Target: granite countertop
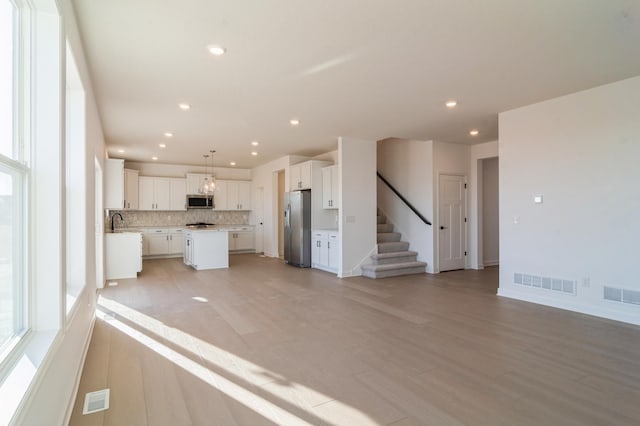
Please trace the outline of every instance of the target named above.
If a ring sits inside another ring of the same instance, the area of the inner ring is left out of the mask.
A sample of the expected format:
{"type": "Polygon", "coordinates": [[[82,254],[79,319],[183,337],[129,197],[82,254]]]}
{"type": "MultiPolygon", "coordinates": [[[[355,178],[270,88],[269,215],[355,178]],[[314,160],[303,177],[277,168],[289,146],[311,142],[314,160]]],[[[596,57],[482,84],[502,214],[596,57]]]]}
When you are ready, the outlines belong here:
{"type": "MultiPolygon", "coordinates": [[[[253,230],[256,225],[240,224],[221,224],[206,228],[199,229],[197,228],[190,228],[185,225],[161,226],[142,226],[126,227],[116,228],[113,233],[129,233],[133,232],[142,233],[146,230],[153,229],[173,229],[194,230],[198,230],[233,231],[238,230],[247,229],[253,230]]],[[[105,233],[112,233],[111,228],[105,229],[105,233]]]]}

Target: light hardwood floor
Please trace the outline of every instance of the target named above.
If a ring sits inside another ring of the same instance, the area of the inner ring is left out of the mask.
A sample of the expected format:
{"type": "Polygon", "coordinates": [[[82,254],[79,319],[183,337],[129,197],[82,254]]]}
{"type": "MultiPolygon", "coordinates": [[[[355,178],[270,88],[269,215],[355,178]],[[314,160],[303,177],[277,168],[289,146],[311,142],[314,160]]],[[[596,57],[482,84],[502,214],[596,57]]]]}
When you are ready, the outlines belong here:
{"type": "Polygon", "coordinates": [[[250,255],[234,255],[229,270],[195,271],[184,266],[179,259],[146,261],[139,279],[120,281],[118,286],[102,290],[100,306],[72,418],[71,425],[260,425],[264,424],[401,425],[640,425],[640,327],[610,321],[495,296],[498,278],[497,268],[375,280],[360,278],[340,279],[322,271],[292,268],[279,260],[250,255]],[[106,411],[83,416],[81,412],[85,393],[110,387],[111,407],[106,411]]]}

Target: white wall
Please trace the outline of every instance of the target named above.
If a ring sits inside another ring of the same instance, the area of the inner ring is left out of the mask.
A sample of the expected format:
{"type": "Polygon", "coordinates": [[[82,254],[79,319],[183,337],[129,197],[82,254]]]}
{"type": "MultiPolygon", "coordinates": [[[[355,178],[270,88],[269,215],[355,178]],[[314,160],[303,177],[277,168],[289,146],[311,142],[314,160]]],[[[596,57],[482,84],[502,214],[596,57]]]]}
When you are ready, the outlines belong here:
{"type": "MultiPolygon", "coordinates": [[[[72,407],[74,394],[80,376],[85,353],[90,335],[95,311],[95,265],[92,261],[95,257],[94,214],[94,155],[103,163],[105,148],[101,124],[81,43],[70,0],[58,0],[63,18],[63,26],[79,70],[81,79],[86,92],[86,136],[87,140],[85,166],[87,171],[86,194],[86,229],[87,243],[86,288],[78,295],[77,308],[58,335],[51,350],[47,355],[33,388],[27,397],[21,410],[14,420],[17,424],[31,425],[52,424],[64,424],[68,411],[72,407]]],[[[48,303],[56,303],[54,298],[48,303]]]]}
{"type": "Polygon", "coordinates": [[[339,219],[339,230],[341,238],[341,263],[338,274],[341,278],[361,274],[360,267],[376,249],[376,155],[377,145],[375,141],[370,141],[341,137],[338,142],[339,164],[341,180],[339,219]]]}
{"type": "MultiPolygon", "coordinates": [[[[187,173],[205,173],[205,167],[201,166],[155,163],[137,162],[125,161],[125,168],[127,168],[139,171],[141,176],[173,177],[184,178],[187,173]]],[[[213,167],[213,173],[217,179],[230,180],[251,180],[251,169],[213,167]]],[[[208,167],[208,172],[211,173],[212,168],[208,167]]]]}
{"type": "MultiPolygon", "coordinates": [[[[439,272],[438,260],[439,246],[439,236],[438,231],[439,227],[438,218],[438,194],[439,176],[443,174],[466,176],[468,181],[470,162],[470,146],[466,145],[433,141],[433,151],[434,165],[433,169],[434,195],[434,216],[433,225],[434,239],[433,237],[434,268],[435,272],[439,272]]],[[[465,267],[469,266],[469,258],[465,258],[465,267]]],[[[466,249],[467,231],[465,226],[465,247],[466,249]]],[[[468,216],[468,205],[466,215],[468,216]]],[[[467,203],[466,196],[465,203],[467,203]]]]}
{"type": "Polygon", "coordinates": [[[497,265],[499,262],[499,173],[498,169],[499,165],[498,157],[482,160],[483,171],[482,192],[482,230],[483,252],[483,266],[489,266],[497,265]]]}
{"type": "Polygon", "coordinates": [[[468,257],[469,267],[473,269],[483,269],[483,255],[482,250],[483,246],[482,229],[481,225],[483,221],[482,214],[482,171],[483,159],[490,158],[498,156],[498,141],[484,143],[470,146],[470,171],[468,183],[468,238],[468,257]]]}
{"type": "Polygon", "coordinates": [[[640,118],[640,76],[502,113],[499,117],[500,149],[500,295],[640,324],[640,306],[613,302],[603,300],[603,285],[640,291],[637,269],[640,222],[636,217],[640,209],[640,118]],[[577,296],[514,284],[514,276],[516,272],[578,281],[577,296]],[[533,195],[543,195],[543,204],[534,204],[533,195]]]}
{"type": "MultiPolygon", "coordinates": [[[[419,212],[433,223],[434,190],[433,157],[433,142],[398,139],[392,138],[377,142],[377,169],[419,212]]],[[[433,236],[433,227],[426,224],[411,211],[382,181],[377,180],[377,205],[394,225],[394,232],[402,232],[402,240],[410,243],[410,250],[417,251],[419,260],[427,263],[427,272],[434,273],[433,236]]]]}

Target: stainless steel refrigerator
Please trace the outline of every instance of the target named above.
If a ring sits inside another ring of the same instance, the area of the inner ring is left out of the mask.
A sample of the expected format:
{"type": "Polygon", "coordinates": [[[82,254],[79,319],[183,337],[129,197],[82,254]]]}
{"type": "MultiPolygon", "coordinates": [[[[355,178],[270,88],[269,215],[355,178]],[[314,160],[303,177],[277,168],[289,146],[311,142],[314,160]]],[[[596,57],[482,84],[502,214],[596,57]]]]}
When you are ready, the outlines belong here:
{"type": "Polygon", "coordinates": [[[304,190],[285,193],[284,206],[284,254],[285,262],[291,265],[302,267],[311,267],[311,190],[304,190]]]}

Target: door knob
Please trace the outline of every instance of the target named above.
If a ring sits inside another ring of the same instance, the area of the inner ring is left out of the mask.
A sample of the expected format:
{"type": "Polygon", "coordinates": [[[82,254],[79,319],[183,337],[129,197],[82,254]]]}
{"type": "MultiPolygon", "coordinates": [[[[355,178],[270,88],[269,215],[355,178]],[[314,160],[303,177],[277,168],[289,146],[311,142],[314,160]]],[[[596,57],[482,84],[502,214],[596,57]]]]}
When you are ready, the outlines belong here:
{"type": "Polygon", "coordinates": [[[443,230],[447,229],[448,228],[444,226],[440,226],[440,229],[443,230]]]}

